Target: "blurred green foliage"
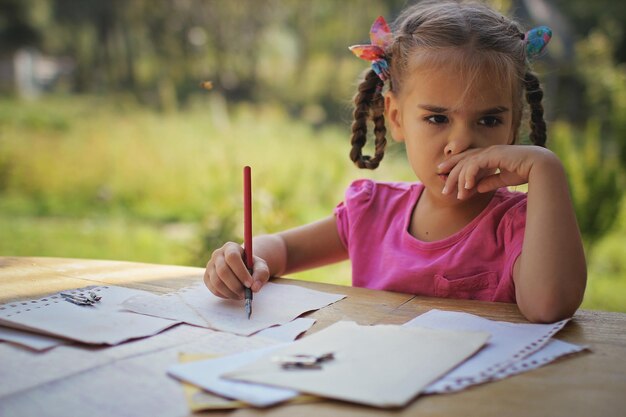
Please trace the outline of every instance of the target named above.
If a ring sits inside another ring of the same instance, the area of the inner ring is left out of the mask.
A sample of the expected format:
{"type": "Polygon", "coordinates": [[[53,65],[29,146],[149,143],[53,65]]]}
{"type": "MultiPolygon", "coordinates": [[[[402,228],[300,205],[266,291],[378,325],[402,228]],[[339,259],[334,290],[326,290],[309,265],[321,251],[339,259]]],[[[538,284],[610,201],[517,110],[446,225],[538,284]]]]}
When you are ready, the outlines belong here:
{"type": "MultiPolygon", "coordinates": [[[[324,215],[342,198],[343,191],[350,181],[363,174],[353,169],[347,158],[349,143],[345,132],[338,127],[316,128],[290,118],[280,107],[239,105],[231,110],[223,108],[223,102],[213,94],[208,95],[187,111],[166,116],[122,100],[81,97],[52,98],[16,106],[13,100],[0,100],[0,170],[2,181],[0,211],[4,216],[21,216],[63,218],[120,218],[157,224],[184,223],[202,224],[205,230],[200,247],[207,252],[226,239],[241,239],[241,167],[247,164],[254,166],[256,233],[272,232],[314,220],[324,215]],[[41,130],[35,116],[42,113],[61,121],[66,128],[41,130]]],[[[412,178],[408,164],[390,164],[389,168],[366,173],[373,178],[383,178],[393,170],[396,177],[407,179],[412,178]]],[[[400,146],[391,146],[388,160],[393,161],[403,154],[400,146]]],[[[180,261],[191,262],[189,257],[180,261]]]]}
{"type": "MultiPolygon", "coordinates": [[[[98,258],[203,266],[212,251],[227,240],[242,241],[241,167],[247,164],[254,166],[254,233],[273,232],[325,217],[342,198],[344,189],[353,179],[365,177],[381,180],[413,180],[414,176],[405,159],[403,147],[392,143],[381,167],[374,172],[354,169],[347,156],[349,146],[346,128],[330,127],[320,130],[289,117],[282,108],[239,105],[231,110],[219,109],[222,102],[209,95],[185,112],[163,115],[120,99],[112,101],[89,97],[52,98],[16,106],[14,101],[0,100],[0,170],[3,179],[0,191],[0,254],[98,258]],[[35,115],[44,112],[52,119],[62,121],[63,129],[41,129],[35,115]],[[211,117],[214,112],[223,116],[218,119],[211,117]]],[[[589,262],[590,279],[584,307],[626,311],[626,260],[623,255],[626,210],[622,209],[616,223],[606,234],[595,241],[589,262]]],[[[350,267],[347,262],[297,274],[295,278],[350,284],[350,267]]],[[[577,135],[564,125],[556,125],[552,131],[555,143],[568,142],[577,135]]],[[[589,166],[589,158],[565,166],[575,170],[589,166]]],[[[579,190],[577,176],[573,175],[573,190],[579,190]]],[[[598,136],[590,131],[588,141],[598,136]]]]}

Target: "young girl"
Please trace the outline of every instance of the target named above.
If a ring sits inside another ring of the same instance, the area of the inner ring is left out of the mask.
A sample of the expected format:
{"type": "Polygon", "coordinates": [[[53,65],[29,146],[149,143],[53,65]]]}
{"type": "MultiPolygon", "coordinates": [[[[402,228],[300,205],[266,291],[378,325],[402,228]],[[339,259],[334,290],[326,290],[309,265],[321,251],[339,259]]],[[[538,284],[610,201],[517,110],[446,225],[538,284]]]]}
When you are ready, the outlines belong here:
{"type": "Polygon", "coordinates": [[[462,298],[516,303],[526,318],[535,322],[551,322],[574,315],[582,300],[586,283],[586,262],[563,167],[558,158],[544,147],[546,139],[541,86],[528,65],[551,37],[548,27],[524,33],[516,23],[483,5],[439,1],[412,5],[398,19],[392,36],[381,17],[372,26],[371,36],[374,45],[351,47],[354,53],[373,62],[356,94],[350,158],[361,168],[376,169],[384,154],[387,128],[394,140],[405,143],[409,162],[420,183],[384,183],[360,179],[349,186],[343,202],[337,206],[332,215],[317,222],[277,234],[254,238],[254,269],[251,276],[243,265],[241,244],[230,242],[214,252],[206,268],[204,282],[217,297],[243,299],[245,286],[257,293],[270,278],[351,258],[354,286],[440,297],[462,298]],[[531,145],[518,145],[525,100],[529,108],[531,145]],[[374,121],[375,156],[363,156],[368,120],[374,121]],[[505,187],[528,183],[528,193],[512,192],[505,187]]]}

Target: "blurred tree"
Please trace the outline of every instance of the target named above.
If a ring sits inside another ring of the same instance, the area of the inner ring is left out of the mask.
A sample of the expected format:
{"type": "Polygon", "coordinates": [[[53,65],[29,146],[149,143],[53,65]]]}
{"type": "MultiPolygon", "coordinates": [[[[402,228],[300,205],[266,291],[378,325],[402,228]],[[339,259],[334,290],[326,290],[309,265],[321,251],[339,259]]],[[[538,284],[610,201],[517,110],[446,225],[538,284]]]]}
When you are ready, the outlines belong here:
{"type": "Polygon", "coordinates": [[[29,5],[27,1],[13,0],[0,0],[0,53],[5,54],[13,52],[19,48],[29,46],[33,47],[39,46],[40,40],[40,34],[37,28],[32,24],[29,14],[29,5]]]}
{"type": "Polygon", "coordinates": [[[615,62],[622,63],[626,62],[626,33],[624,25],[626,21],[626,9],[623,2],[611,0],[596,0],[592,1],[584,0],[551,0],[555,5],[566,14],[571,23],[575,29],[575,33],[581,38],[589,36],[590,33],[599,28],[612,28],[612,42],[614,46],[612,53],[615,62]]]}
{"type": "Polygon", "coordinates": [[[612,41],[614,32],[619,31],[614,27],[602,27],[591,31],[588,36],[579,42],[577,46],[577,59],[576,72],[585,87],[588,114],[588,118],[596,118],[600,125],[599,132],[606,153],[617,153],[620,157],[622,166],[626,168],[626,64],[615,62],[615,45],[612,41]]]}
{"type": "MultiPolygon", "coordinates": [[[[384,15],[391,19],[403,7],[404,0],[377,2],[370,0],[353,0],[342,2],[323,0],[312,2],[293,0],[167,0],[156,2],[145,0],[122,1],[72,0],[1,0],[12,27],[32,28],[30,39],[39,36],[42,40],[41,46],[46,54],[72,56],[76,62],[75,87],[76,92],[98,92],[103,93],[131,91],[144,103],[157,103],[162,109],[174,108],[198,91],[198,82],[203,79],[215,80],[215,93],[222,94],[230,101],[256,101],[279,100],[287,106],[302,109],[314,102],[330,108],[325,112],[330,120],[338,121],[337,110],[345,108],[345,97],[350,95],[354,77],[364,65],[347,52],[347,45],[366,40],[369,27],[375,16],[384,15]],[[40,16],[36,19],[27,11],[37,4],[40,16]],[[278,62],[272,62],[270,57],[279,57],[278,62]]],[[[20,36],[7,37],[9,45],[19,45],[20,36]]]]}
{"type": "Polygon", "coordinates": [[[584,240],[588,256],[599,239],[612,229],[616,222],[620,211],[622,200],[622,190],[620,178],[623,174],[616,154],[607,153],[603,145],[600,124],[597,120],[589,120],[584,129],[573,129],[568,123],[558,122],[551,129],[550,147],[559,155],[568,173],[571,193],[580,230],[584,240]]]}
{"type": "Polygon", "coordinates": [[[542,58],[537,64],[541,69],[540,73],[546,74],[546,95],[547,117],[552,123],[548,145],[559,154],[568,172],[572,196],[580,228],[589,251],[605,233],[613,229],[622,204],[626,161],[626,68],[623,63],[624,56],[615,49],[623,45],[626,34],[622,23],[626,18],[626,10],[617,2],[601,0],[592,3],[578,0],[514,0],[517,13],[537,24],[546,24],[555,29],[554,48],[551,43],[547,56],[542,58]]]}

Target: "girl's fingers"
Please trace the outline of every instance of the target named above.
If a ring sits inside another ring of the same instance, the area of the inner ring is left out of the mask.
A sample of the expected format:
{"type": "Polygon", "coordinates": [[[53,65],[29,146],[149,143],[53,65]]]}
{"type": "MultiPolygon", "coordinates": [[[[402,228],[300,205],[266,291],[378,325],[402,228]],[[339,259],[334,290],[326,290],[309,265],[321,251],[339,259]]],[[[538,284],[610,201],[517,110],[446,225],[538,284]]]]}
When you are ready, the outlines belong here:
{"type": "Polygon", "coordinates": [[[240,288],[243,294],[243,287],[251,287],[253,283],[252,278],[243,260],[243,248],[239,245],[233,242],[231,242],[224,245],[224,258],[228,266],[240,283],[242,287],[240,288]]]}
{"type": "Polygon", "coordinates": [[[205,286],[212,292],[216,295],[220,296],[216,294],[215,294],[214,290],[213,285],[212,285],[210,276],[213,271],[212,260],[207,263],[207,265],[204,274],[203,279],[205,286]]]}
{"type": "Polygon", "coordinates": [[[464,189],[468,190],[472,189],[476,186],[477,180],[477,176],[479,175],[480,169],[478,165],[472,164],[467,167],[465,174],[464,189]]]}
{"type": "Polygon", "coordinates": [[[214,265],[216,274],[216,279],[211,281],[218,291],[230,298],[235,299],[244,299],[244,288],[242,284],[233,272],[226,261],[225,257],[220,257],[215,260],[214,265]]]}
{"type": "Polygon", "coordinates": [[[455,161],[455,165],[451,168],[446,182],[444,194],[451,194],[454,190],[456,186],[457,199],[464,199],[468,198],[476,193],[476,186],[480,181],[480,177],[482,170],[487,170],[488,160],[483,152],[477,151],[468,151],[467,153],[456,155],[444,164],[439,166],[445,168],[455,161]]]}
{"type": "Polygon", "coordinates": [[[258,257],[254,257],[255,261],[254,262],[253,274],[252,275],[253,283],[250,288],[251,288],[253,292],[258,292],[262,287],[269,279],[270,275],[269,272],[269,268],[267,264],[263,259],[258,257]]]}
{"type": "Polygon", "coordinates": [[[243,260],[243,248],[239,244],[232,242],[228,242],[222,247],[213,252],[211,259],[207,265],[204,276],[204,280],[205,284],[210,291],[217,296],[230,299],[243,299],[246,287],[250,288],[255,292],[259,291],[264,284],[269,280],[269,268],[265,260],[256,256],[254,257],[253,274],[250,274],[243,260]]]}
{"type": "Polygon", "coordinates": [[[215,271],[218,279],[226,288],[219,286],[218,289],[230,298],[243,299],[244,295],[244,286],[232,270],[225,257],[220,257],[215,260],[215,271]]]}
{"type": "Polygon", "coordinates": [[[478,192],[482,193],[492,191],[502,187],[518,185],[527,183],[533,159],[544,151],[540,149],[508,145],[496,145],[487,148],[471,149],[455,155],[438,165],[438,172],[449,174],[441,193],[446,194],[456,193],[458,199],[465,199],[478,192]]]}
{"type": "Polygon", "coordinates": [[[459,154],[454,156],[453,156],[438,165],[438,172],[442,173],[446,173],[452,170],[459,160],[461,160],[464,156],[463,154],[459,154]]]}
{"type": "Polygon", "coordinates": [[[502,181],[501,173],[497,173],[487,176],[480,181],[477,186],[477,191],[481,193],[490,192],[507,185],[502,181]]]}
{"type": "Polygon", "coordinates": [[[214,263],[214,259],[217,251],[213,253],[211,260],[207,264],[203,278],[204,283],[207,288],[215,295],[222,298],[228,298],[221,292],[217,289],[215,284],[217,275],[216,274],[214,263]]]}
{"type": "Polygon", "coordinates": [[[212,293],[218,297],[227,299],[230,298],[234,298],[234,296],[221,280],[218,276],[214,265],[211,265],[207,270],[206,276],[208,281],[207,286],[212,293]]]}
{"type": "Polygon", "coordinates": [[[469,162],[463,166],[461,173],[459,177],[458,186],[458,199],[466,199],[477,193],[476,184],[480,182],[481,169],[479,165],[474,163],[469,162]]]}
{"type": "Polygon", "coordinates": [[[456,164],[448,173],[448,177],[446,180],[444,187],[442,191],[443,194],[450,194],[454,191],[455,187],[458,182],[459,174],[463,164],[456,164]]]}
{"type": "Polygon", "coordinates": [[[457,199],[461,199],[465,198],[469,195],[467,191],[466,184],[467,172],[469,164],[462,164],[459,173],[457,181],[457,199]]]}

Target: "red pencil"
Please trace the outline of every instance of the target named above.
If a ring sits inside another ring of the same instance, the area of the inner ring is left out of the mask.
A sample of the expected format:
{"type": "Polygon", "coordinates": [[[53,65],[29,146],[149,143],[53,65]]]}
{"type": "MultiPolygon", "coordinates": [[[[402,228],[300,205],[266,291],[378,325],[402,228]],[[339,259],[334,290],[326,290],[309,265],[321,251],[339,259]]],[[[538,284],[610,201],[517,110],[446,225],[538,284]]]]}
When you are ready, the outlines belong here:
{"type": "MultiPolygon", "coordinates": [[[[252,229],[252,217],[251,186],[251,169],[249,166],[245,166],[243,171],[244,193],[244,261],[248,270],[252,273],[253,269],[252,229]]],[[[246,287],[245,290],[245,309],[249,320],[252,310],[252,293],[251,289],[246,287]]]]}

